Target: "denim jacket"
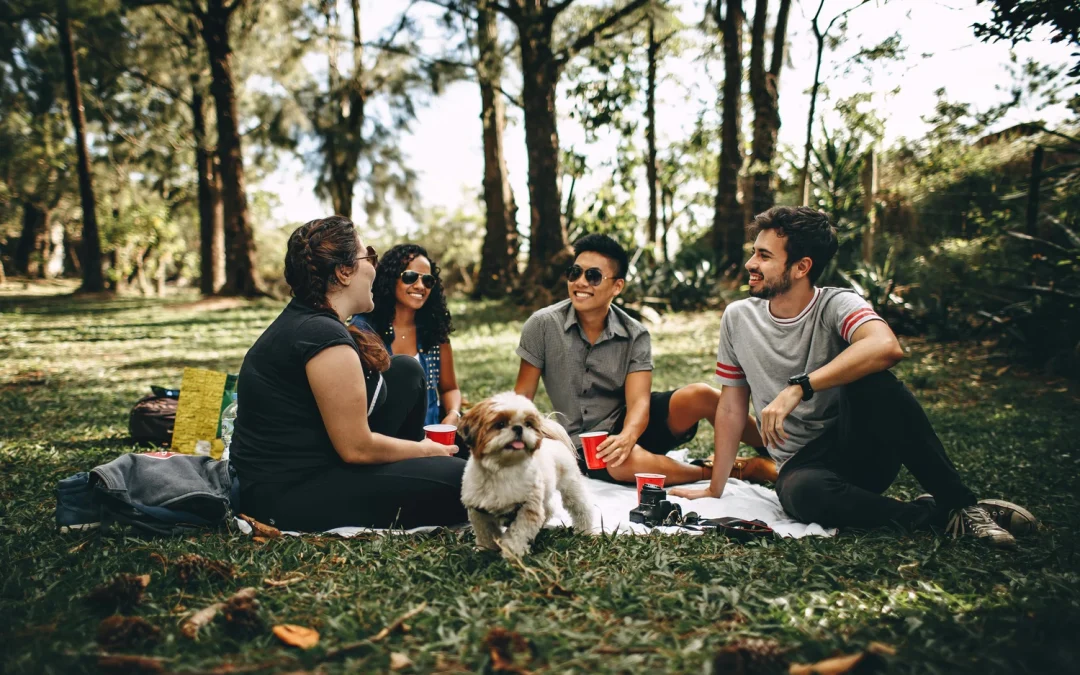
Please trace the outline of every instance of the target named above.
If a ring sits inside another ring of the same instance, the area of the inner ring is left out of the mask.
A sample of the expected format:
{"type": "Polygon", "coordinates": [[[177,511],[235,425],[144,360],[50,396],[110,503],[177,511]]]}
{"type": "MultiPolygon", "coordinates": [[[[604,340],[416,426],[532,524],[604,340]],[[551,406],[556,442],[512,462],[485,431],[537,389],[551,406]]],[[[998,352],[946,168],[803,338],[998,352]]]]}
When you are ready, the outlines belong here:
{"type": "MultiPolygon", "coordinates": [[[[430,348],[422,344],[420,337],[418,332],[417,342],[419,361],[426,375],[428,405],[425,425],[441,423],[441,419],[439,395],[439,383],[441,371],[441,344],[430,348]]],[[[375,332],[374,327],[367,321],[363,315],[354,315],[350,320],[350,324],[364,330],[375,332]]],[[[388,352],[393,356],[392,345],[394,338],[393,326],[389,325],[381,337],[388,352]]]]}

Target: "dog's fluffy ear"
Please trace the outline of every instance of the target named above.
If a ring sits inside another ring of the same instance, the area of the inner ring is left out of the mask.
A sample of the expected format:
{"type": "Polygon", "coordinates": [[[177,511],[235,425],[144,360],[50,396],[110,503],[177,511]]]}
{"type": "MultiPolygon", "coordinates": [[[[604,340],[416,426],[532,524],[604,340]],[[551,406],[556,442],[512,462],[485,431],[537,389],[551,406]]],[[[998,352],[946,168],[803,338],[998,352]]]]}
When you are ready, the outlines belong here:
{"type": "Polygon", "coordinates": [[[572,440],[564,427],[553,419],[548,417],[543,417],[541,424],[541,433],[544,438],[555,440],[561,443],[576,457],[578,454],[572,440]]]}
{"type": "Polygon", "coordinates": [[[477,423],[480,416],[478,406],[466,412],[459,420],[457,434],[457,438],[465,447],[470,448],[474,446],[477,423]]]}

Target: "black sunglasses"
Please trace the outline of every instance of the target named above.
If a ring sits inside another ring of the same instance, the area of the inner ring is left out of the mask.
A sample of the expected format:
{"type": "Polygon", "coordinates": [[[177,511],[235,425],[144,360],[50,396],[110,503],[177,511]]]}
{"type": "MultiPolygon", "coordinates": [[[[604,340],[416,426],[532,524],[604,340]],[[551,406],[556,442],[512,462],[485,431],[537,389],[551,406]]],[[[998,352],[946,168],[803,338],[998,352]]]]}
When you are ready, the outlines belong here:
{"type": "Polygon", "coordinates": [[[434,287],[436,280],[432,274],[421,274],[415,271],[410,270],[406,270],[401,273],[400,277],[403,283],[408,286],[414,284],[419,279],[421,280],[425,288],[430,289],[434,287]]]}
{"type": "Polygon", "coordinates": [[[371,264],[374,266],[378,265],[379,256],[375,249],[369,244],[366,248],[367,255],[358,257],[357,260],[371,260],[371,264]]]}
{"type": "Polygon", "coordinates": [[[566,271],[566,277],[569,282],[574,282],[584,274],[586,280],[592,287],[597,287],[606,279],[611,279],[615,277],[605,277],[601,269],[597,267],[584,269],[579,265],[573,263],[566,271]]]}

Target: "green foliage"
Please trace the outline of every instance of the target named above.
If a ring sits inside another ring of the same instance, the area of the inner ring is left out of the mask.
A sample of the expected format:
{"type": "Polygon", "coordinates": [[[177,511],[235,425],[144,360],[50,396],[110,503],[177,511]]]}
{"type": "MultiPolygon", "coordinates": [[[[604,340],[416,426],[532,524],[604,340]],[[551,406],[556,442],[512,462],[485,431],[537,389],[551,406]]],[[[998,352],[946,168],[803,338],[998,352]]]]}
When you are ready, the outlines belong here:
{"type": "MultiPolygon", "coordinates": [[[[1075,390],[1014,366],[978,345],[908,343],[912,355],[896,369],[923,403],[946,448],[977,496],[1015,498],[1041,518],[1046,527],[1013,552],[994,551],[969,541],[889,530],[741,545],[711,536],[579,537],[560,530],[544,530],[524,570],[474,548],[471,533],[440,532],[429,536],[289,537],[259,543],[231,528],[180,538],[141,539],[119,533],[58,535],[52,522],[56,481],[132,450],[126,429],[128,408],[152,384],[178,384],[185,365],[236,371],[249,346],[281,309],[281,302],[265,301],[216,310],[191,306],[193,292],[163,301],[138,298],[0,297],[0,543],[0,670],[6,673],[98,672],[95,632],[104,615],[82,598],[120,574],[150,574],[144,599],[130,611],[163,631],[161,640],[124,653],[162,658],[170,672],[262,671],[387,672],[392,653],[406,654],[417,672],[494,670],[484,639],[496,626],[520,634],[530,647],[526,669],[536,672],[705,672],[719,649],[754,637],[775,641],[792,661],[808,663],[879,640],[898,648],[888,673],[1073,673],[1080,657],[1073,629],[1080,620],[1078,461],[1075,439],[1080,430],[1075,390]],[[177,628],[186,615],[254,585],[266,623],[310,625],[321,633],[321,643],[308,653],[286,647],[265,631],[243,640],[215,621],[191,642],[177,628]],[[183,584],[176,561],[191,553],[232,565],[237,575],[229,581],[199,576],[183,584]],[[424,601],[428,607],[380,642],[367,639],[424,601]],[[345,659],[320,663],[329,650],[360,641],[361,645],[345,659]],[[264,582],[295,579],[284,587],[264,582]]],[[[526,311],[515,306],[455,302],[455,359],[463,391],[473,402],[511,386],[519,363],[513,352],[526,311]]],[[[658,391],[709,379],[720,314],[672,314],[651,328],[658,391]]],[[[909,500],[922,490],[906,472],[888,495],[909,500]]],[[[698,454],[711,447],[711,430],[706,424],[689,446],[698,454]]]]}
{"type": "MultiPolygon", "coordinates": [[[[992,6],[992,14],[990,22],[974,24],[975,34],[985,41],[1006,39],[1015,43],[1029,40],[1032,32],[1045,26],[1051,30],[1051,43],[1064,42],[1080,48],[1080,5],[1074,2],[1055,0],[978,0],[979,5],[988,1],[992,6]]],[[[1080,77],[1080,59],[1070,72],[1071,77],[1080,77]]],[[[1076,56],[1080,57],[1080,52],[1076,52],[1076,56]]]]}

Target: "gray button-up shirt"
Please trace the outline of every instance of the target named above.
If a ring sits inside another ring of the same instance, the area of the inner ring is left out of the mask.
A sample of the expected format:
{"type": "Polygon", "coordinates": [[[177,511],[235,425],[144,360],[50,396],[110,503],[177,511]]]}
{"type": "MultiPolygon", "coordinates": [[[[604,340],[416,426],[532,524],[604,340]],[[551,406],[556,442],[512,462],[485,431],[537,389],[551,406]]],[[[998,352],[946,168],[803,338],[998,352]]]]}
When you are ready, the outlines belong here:
{"type": "Polygon", "coordinates": [[[651,340],[646,328],[619,308],[612,306],[605,326],[595,344],[590,344],[578,322],[576,313],[569,299],[535,312],[525,323],[516,354],[521,358],[541,370],[544,384],[557,415],[556,419],[565,427],[575,443],[579,444],[578,434],[587,431],[610,431],[625,407],[625,378],[632,372],[652,371],[651,340]]]}

